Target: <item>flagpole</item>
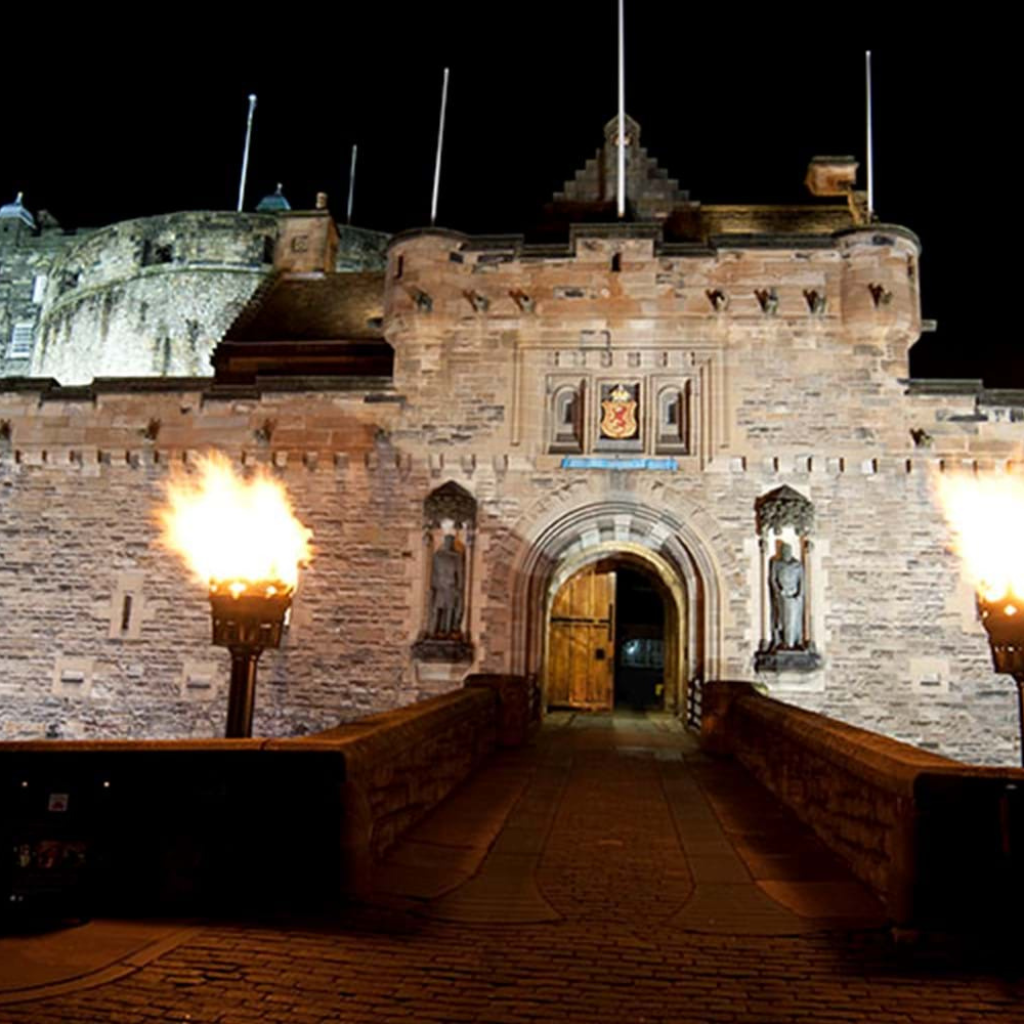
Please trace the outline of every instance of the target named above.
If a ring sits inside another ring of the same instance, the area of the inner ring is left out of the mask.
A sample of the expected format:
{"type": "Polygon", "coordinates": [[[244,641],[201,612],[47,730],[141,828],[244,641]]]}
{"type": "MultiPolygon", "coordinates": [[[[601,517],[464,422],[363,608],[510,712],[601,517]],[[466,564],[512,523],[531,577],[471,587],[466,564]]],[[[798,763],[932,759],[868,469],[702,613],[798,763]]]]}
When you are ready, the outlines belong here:
{"type": "Polygon", "coordinates": [[[624,219],[626,210],[625,176],[625,104],[624,47],[624,0],[619,0],[618,5],[618,107],[619,111],[618,124],[617,181],[617,214],[619,219],[624,219]]]}
{"type": "Polygon", "coordinates": [[[442,153],[449,79],[449,68],[444,68],[442,93],[434,179],[431,208],[431,226],[435,225],[436,221],[442,153]]]}
{"type": "Polygon", "coordinates": [[[254,112],[257,98],[255,94],[249,94],[248,99],[249,105],[248,110],[247,123],[237,203],[237,212],[242,212],[243,208],[249,158],[254,112]]]}
{"type": "Polygon", "coordinates": [[[873,139],[872,122],[872,89],[871,50],[865,52],[866,92],[866,161],[868,218],[873,220],[874,214],[873,139]]]}
{"type": "Polygon", "coordinates": [[[347,223],[351,224],[352,219],[357,158],[357,144],[353,144],[351,152],[350,173],[347,207],[347,223]]]}

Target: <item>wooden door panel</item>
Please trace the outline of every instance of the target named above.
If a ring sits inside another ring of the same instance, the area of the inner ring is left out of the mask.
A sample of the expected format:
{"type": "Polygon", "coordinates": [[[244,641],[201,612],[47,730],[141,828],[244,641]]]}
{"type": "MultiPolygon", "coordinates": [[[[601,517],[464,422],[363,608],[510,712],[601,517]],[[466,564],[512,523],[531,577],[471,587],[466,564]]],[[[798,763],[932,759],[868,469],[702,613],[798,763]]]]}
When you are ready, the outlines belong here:
{"type": "Polygon", "coordinates": [[[548,701],[550,705],[599,710],[613,707],[614,684],[613,667],[614,636],[613,631],[614,573],[585,569],[565,583],[553,601],[549,637],[548,672],[548,701]]]}

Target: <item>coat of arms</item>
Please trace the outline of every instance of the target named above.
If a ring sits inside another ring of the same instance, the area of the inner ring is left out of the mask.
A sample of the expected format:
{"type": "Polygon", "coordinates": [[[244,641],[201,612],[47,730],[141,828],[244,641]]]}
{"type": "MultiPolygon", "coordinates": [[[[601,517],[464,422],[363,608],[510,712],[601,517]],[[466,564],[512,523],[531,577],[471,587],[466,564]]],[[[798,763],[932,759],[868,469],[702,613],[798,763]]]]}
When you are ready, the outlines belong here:
{"type": "Polygon", "coordinates": [[[601,431],[602,437],[619,440],[635,437],[638,430],[636,415],[637,403],[631,390],[621,383],[615,386],[601,403],[604,413],[601,423],[601,431]]]}

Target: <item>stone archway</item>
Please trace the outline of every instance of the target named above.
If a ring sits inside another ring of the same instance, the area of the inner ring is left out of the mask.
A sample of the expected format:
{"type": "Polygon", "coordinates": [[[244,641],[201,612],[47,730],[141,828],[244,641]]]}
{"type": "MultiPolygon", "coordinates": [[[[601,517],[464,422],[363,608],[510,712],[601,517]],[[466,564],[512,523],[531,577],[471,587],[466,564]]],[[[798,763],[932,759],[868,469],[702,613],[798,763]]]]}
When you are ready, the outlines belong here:
{"type": "Polygon", "coordinates": [[[671,697],[665,702],[680,711],[685,705],[685,689],[691,680],[719,677],[722,667],[722,621],[721,575],[709,544],[696,524],[697,515],[685,520],[664,508],[654,508],[626,495],[550,511],[548,516],[531,524],[512,568],[512,671],[543,679],[551,602],[560,585],[585,565],[607,558],[633,561],[658,578],[668,594],[675,619],[675,642],[678,646],[671,697]]]}

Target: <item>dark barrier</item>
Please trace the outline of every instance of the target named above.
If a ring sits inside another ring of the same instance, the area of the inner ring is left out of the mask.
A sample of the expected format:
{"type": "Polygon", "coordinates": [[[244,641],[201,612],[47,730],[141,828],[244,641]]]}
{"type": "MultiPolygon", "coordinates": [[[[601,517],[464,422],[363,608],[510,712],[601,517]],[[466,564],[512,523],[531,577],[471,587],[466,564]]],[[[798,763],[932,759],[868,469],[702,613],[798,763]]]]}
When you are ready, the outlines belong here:
{"type": "Polygon", "coordinates": [[[500,676],[500,685],[486,682],[305,738],[191,741],[22,742],[0,744],[0,914],[22,910],[72,916],[201,912],[260,913],[272,908],[328,908],[364,884],[368,865],[467,778],[499,742],[521,742],[530,689],[525,679],[500,676]]]}
{"type": "Polygon", "coordinates": [[[313,903],[324,880],[341,877],[344,756],[326,752],[272,755],[246,740],[238,750],[223,744],[49,744],[47,750],[19,744],[0,748],[0,831],[5,855],[0,881],[9,911],[49,912],[70,916],[172,912],[260,910],[286,899],[295,905],[313,903]]]}

